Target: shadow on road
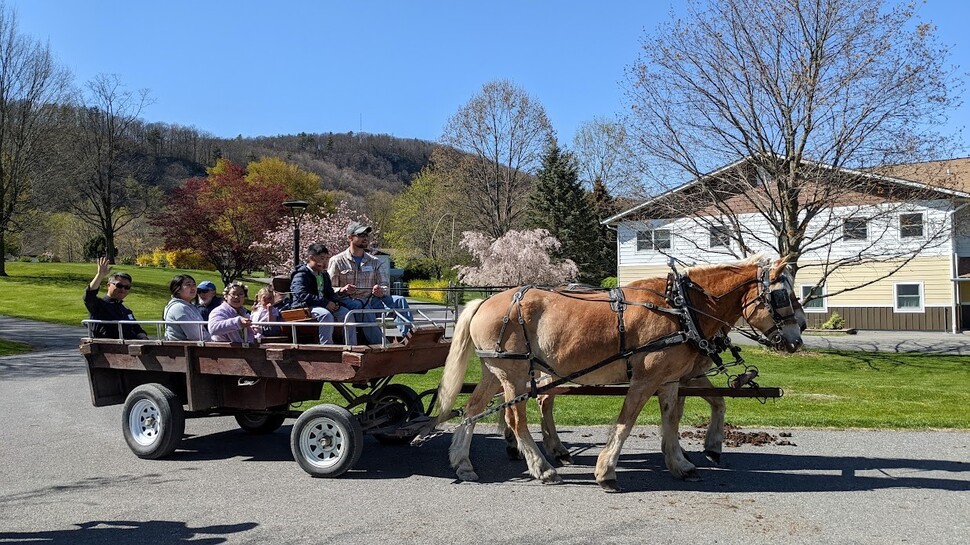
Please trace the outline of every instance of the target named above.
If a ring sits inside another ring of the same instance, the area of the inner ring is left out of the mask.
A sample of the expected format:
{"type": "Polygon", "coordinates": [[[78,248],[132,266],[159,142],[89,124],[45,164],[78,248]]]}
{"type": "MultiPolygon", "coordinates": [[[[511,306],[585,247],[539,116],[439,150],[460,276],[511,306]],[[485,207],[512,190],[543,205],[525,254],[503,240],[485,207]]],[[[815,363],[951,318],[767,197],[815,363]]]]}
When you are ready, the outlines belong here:
{"type": "MultiPolygon", "coordinates": [[[[796,447],[784,447],[795,452],[734,452],[729,450],[724,453],[725,466],[720,468],[705,465],[699,453],[689,453],[690,458],[699,466],[702,482],[684,482],[672,478],[665,468],[662,453],[634,451],[621,455],[618,471],[621,484],[627,491],[788,492],[851,491],[895,488],[964,491],[970,488],[970,463],[956,461],[902,458],[799,455],[796,447]]],[[[370,437],[365,437],[362,455],[354,469],[341,479],[405,479],[416,475],[455,480],[455,474],[448,464],[449,434],[431,440],[420,447],[383,445],[370,437]]],[[[294,464],[289,445],[289,425],[272,434],[257,437],[238,430],[187,438],[171,459],[197,461],[240,458],[246,461],[275,461],[294,464]]],[[[504,439],[492,434],[476,434],[471,453],[473,463],[482,483],[530,482],[524,462],[507,460],[504,439]]],[[[568,445],[576,463],[560,471],[567,485],[596,485],[593,469],[602,444],[581,442],[568,445]]]]}
{"type": "Polygon", "coordinates": [[[91,521],[75,524],[77,529],[29,532],[0,532],[0,543],[38,543],[58,545],[91,545],[109,543],[150,543],[156,545],[171,545],[187,543],[209,545],[225,543],[228,535],[251,530],[259,525],[252,522],[227,525],[215,525],[196,528],[189,527],[185,522],[151,520],[153,521],[91,521]]]}

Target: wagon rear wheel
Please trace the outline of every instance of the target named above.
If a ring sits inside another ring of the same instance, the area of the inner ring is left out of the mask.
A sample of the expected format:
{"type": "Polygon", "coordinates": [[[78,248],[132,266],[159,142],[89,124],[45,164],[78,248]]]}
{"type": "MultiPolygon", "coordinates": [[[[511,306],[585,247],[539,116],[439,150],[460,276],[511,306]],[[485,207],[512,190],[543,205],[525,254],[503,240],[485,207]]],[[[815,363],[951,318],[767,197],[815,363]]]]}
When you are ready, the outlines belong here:
{"type": "Polygon", "coordinates": [[[184,432],[185,420],[181,401],[171,390],[160,384],[151,383],[138,386],[129,394],[123,406],[122,419],[122,431],[128,445],[138,458],[157,459],[171,454],[177,447],[184,432]]]}
{"type": "MultiPolygon", "coordinates": [[[[371,402],[366,403],[366,411],[377,411],[376,416],[388,419],[382,426],[402,426],[413,418],[424,414],[423,406],[417,393],[408,386],[401,384],[390,384],[381,389],[371,402]]],[[[389,433],[376,433],[372,435],[382,444],[393,445],[409,444],[416,434],[405,436],[389,433]]]]}
{"type": "Polygon", "coordinates": [[[244,413],[235,415],[235,419],[240,428],[249,433],[259,435],[272,433],[282,426],[287,416],[280,414],[270,414],[244,413]]]}
{"type": "Polygon", "coordinates": [[[296,421],[292,428],[290,441],[292,454],[303,470],[315,477],[337,477],[349,470],[355,465],[361,455],[363,444],[363,433],[360,424],[350,412],[336,405],[325,404],[316,406],[304,412],[296,421]]]}

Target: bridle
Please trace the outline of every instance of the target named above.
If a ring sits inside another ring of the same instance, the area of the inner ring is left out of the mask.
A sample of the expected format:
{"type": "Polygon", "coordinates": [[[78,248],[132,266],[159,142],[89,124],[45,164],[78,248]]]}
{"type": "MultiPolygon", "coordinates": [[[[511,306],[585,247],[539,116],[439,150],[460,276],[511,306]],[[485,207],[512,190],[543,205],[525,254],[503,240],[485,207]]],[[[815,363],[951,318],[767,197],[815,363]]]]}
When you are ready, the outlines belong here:
{"type": "Polygon", "coordinates": [[[762,333],[767,342],[757,339],[763,344],[777,346],[783,342],[782,331],[785,326],[792,325],[802,326],[798,323],[794,306],[790,293],[793,288],[788,277],[784,274],[780,281],[784,287],[771,289],[770,267],[759,267],[757,283],[759,292],[757,297],[742,306],[742,316],[749,326],[755,329],[750,319],[753,312],[748,312],[749,307],[760,302],[768,311],[774,323],[770,328],[762,333]]]}

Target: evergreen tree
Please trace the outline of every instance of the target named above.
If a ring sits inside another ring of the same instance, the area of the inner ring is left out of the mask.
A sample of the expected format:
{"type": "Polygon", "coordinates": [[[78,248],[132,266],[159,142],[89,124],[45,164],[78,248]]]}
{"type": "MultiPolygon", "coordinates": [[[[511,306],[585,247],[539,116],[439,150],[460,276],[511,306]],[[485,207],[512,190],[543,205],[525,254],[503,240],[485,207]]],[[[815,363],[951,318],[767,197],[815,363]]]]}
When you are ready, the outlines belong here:
{"type": "Polygon", "coordinates": [[[616,276],[617,250],[617,239],[615,230],[605,225],[598,223],[620,212],[619,208],[603,182],[597,178],[593,184],[593,190],[591,195],[596,213],[597,223],[598,243],[597,247],[599,250],[591,267],[591,271],[601,278],[616,276]]]}
{"type": "Polygon", "coordinates": [[[578,279],[582,282],[598,285],[603,277],[600,254],[602,242],[599,235],[600,231],[599,221],[591,197],[583,188],[578,177],[578,167],[575,157],[569,152],[561,150],[553,139],[547,146],[529,203],[532,213],[532,223],[536,227],[545,229],[562,244],[556,257],[570,259],[579,267],[578,279]]]}

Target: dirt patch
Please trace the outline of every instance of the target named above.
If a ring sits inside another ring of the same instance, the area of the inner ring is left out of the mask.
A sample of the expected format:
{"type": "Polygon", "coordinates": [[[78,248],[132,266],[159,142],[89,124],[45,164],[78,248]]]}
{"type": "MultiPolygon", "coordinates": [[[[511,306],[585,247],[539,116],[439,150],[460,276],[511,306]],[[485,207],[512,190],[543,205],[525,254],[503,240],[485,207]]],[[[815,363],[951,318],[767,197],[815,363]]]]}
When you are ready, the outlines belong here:
{"type": "MultiPolygon", "coordinates": [[[[750,432],[743,431],[741,427],[725,422],[724,429],[724,438],[723,445],[727,447],[739,447],[743,445],[764,446],[768,445],[787,446],[797,446],[787,438],[792,438],[791,432],[781,432],[777,435],[762,431],[750,432]]],[[[680,433],[681,438],[703,442],[705,438],[707,423],[697,424],[694,430],[686,430],[680,433]]]]}

